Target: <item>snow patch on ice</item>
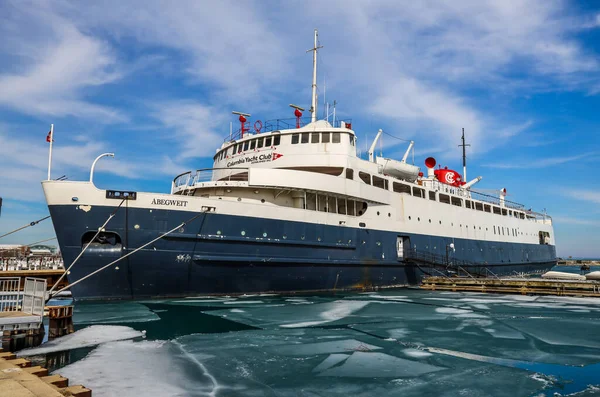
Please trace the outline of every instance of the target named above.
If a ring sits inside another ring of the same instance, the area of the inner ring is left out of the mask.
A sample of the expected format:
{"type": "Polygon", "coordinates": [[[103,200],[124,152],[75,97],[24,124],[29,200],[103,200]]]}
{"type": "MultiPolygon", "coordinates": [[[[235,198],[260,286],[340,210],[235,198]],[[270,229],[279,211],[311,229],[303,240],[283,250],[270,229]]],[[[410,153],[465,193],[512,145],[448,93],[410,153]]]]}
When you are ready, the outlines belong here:
{"type": "Polygon", "coordinates": [[[247,300],[249,301],[243,300],[238,300],[234,301],[230,301],[222,302],[227,305],[232,304],[256,304],[265,303],[261,300],[247,300]]]}
{"type": "Polygon", "coordinates": [[[313,372],[320,372],[332,367],[345,360],[351,356],[348,354],[330,354],[329,356],[313,369],[313,372]]]}
{"type": "Polygon", "coordinates": [[[359,351],[370,351],[382,349],[381,347],[369,344],[353,339],[344,339],[332,341],[290,345],[277,346],[273,348],[275,353],[291,356],[307,356],[321,354],[344,353],[359,351]]]}
{"type": "Polygon", "coordinates": [[[95,346],[103,343],[129,339],[143,336],[145,333],[126,326],[102,325],[93,325],[80,330],[72,334],[61,337],[45,344],[39,347],[24,350],[18,353],[20,355],[27,356],[43,354],[74,349],[78,348],[95,346]]]}
{"type": "Polygon", "coordinates": [[[438,313],[443,314],[463,315],[468,314],[474,314],[471,310],[455,308],[447,307],[439,307],[434,310],[438,313]]]}
{"type": "Polygon", "coordinates": [[[190,378],[182,362],[176,364],[169,342],[159,341],[144,341],[140,342],[126,341],[103,344],[93,351],[85,358],[58,370],[61,375],[67,377],[74,383],[83,384],[94,391],[94,395],[103,396],[135,397],[144,396],[187,396],[193,389],[196,396],[214,396],[219,384],[213,383],[206,373],[190,378]]]}
{"type": "Polygon", "coordinates": [[[230,312],[235,313],[245,313],[245,311],[240,309],[231,309],[230,312]]]}
{"type": "Polygon", "coordinates": [[[416,358],[420,358],[432,356],[433,354],[429,352],[423,350],[408,348],[410,349],[404,349],[403,352],[406,355],[410,357],[416,358]]]}
{"type": "Polygon", "coordinates": [[[287,328],[294,328],[307,327],[332,322],[346,317],[368,305],[370,302],[360,301],[345,301],[340,300],[332,302],[333,307],[319,314],[319,317],[323,320],[310,321],[280,325],[280,327],[287,328]]]}

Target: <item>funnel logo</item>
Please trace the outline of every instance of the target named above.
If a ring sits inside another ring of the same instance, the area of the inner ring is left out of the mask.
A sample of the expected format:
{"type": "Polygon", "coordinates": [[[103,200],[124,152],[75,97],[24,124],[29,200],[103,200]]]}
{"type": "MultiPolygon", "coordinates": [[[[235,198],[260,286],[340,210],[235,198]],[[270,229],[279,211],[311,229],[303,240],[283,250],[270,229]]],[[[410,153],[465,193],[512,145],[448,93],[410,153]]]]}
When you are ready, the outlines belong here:
{"type": "Polygon", "coordinates": [[[444,177],[446,183],[452,185],[455,183],[455,174],[452,172],[447,172],[444,177]]]}

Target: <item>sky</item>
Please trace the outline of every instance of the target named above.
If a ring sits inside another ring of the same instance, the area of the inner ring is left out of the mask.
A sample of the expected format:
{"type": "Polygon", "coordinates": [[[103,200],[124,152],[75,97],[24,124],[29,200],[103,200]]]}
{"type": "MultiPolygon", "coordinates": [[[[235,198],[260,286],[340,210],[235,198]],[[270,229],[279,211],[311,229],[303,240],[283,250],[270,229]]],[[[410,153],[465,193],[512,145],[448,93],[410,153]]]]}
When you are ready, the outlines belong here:
{"type": "MultiPolygon", "coordinates": [[[[363,153],[379,128],[394,137],[415,141],[415,164],[422,166],[425,157],[433,156],[444,166],[462,171],[460,140],[462,127],[467,137],[468,177],[484,176],[476,188],[490,192],[507,188],[508,199],[553,216],[558,256],[600,257],[600,183],[593,168],[600,159],[600,2],[473,0],[425,0],[416,2],[339,0],[319,1],[119,1],[105,0],[101,2],[0,0],[0,197],[4,198],[0,220],[0,235],[49,214],[39,182],[47,178],[48,144],[45,140],[51,122],[55,127],[52,176],[84,181],[95,156],[112,151],[117,156],[100,160],[94,179],[98,187],[168,193],[173,177],[187,170],[212,167],[212,156],[228,134],[233,110],[252,113],[251,121],[294,117],[289,102],[310,108],[312,60],[313,29],[319,29],[319,118],[323,117],[323,103],[337,101],[337,116],[351,119],[363,153]]],[[[49,220],[0,240],[0,244],[29,243],[55,236],[49,220]]],[[[385,135],[380,149],[386,157],[401,157],[407,142],[385,135]]]]}

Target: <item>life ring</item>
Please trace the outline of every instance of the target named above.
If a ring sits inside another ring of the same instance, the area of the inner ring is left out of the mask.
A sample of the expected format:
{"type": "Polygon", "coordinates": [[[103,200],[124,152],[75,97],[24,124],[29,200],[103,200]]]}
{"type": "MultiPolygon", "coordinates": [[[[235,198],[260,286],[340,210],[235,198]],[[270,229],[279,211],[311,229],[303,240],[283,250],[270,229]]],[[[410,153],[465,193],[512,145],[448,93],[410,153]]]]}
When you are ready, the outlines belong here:
{"type": "Polygon", "coordinates": [[[257,120],[254,124],[254,128],[257,133],[261,133],[260,132],[263,126],[263,123],[259,120],[257,120]]]}

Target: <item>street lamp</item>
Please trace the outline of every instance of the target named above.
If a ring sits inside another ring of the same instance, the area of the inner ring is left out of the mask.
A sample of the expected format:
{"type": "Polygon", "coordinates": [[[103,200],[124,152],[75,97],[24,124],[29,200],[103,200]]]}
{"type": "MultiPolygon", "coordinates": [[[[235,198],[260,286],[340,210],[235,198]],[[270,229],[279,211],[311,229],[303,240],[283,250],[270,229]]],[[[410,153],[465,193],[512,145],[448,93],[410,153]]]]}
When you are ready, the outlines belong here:
{"type": "Polygon", "coordinates": [[[451,243],[446,245],[446,264],[448,267],[450,263],[449,260],[449,251],[451,248],[452,252],[455,252],[455,248],[454,243],[451,243]]]}

